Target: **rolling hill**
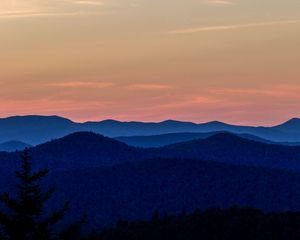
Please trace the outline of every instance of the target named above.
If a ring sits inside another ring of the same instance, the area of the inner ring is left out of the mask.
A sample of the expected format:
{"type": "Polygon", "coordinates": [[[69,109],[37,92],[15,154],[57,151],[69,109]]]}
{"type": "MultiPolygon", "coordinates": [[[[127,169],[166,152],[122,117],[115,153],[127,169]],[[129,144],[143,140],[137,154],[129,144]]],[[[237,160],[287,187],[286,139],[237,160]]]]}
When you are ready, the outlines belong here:
{"type": "Polygon", "coordinates": [[[125,143],[131,146],[148,148],[153,147],[160,147],[176,143],[189,141],[197,139],[204,139],[214,135],[218,133],[219,132],[211,132],[207,133],[173,133],[157,135],[149,136],[136,136],[120,137],[114,138],[117,140],[125,143]]]}
{"type": "Polygon", "coordinates": [[[126,144],[104,136],[90,132],[77,132],[56,140],[53,140],[44,144],[39,145],[31,149],[30,152],[35,161],[42,162],[52,169],[62,169],[85,168],[101,166],[113,165],[125,162],[148,158],[147,155],[138,148],[131,147],[126,144]]]}
{"type": "MultiPolygon", "coordinates": [[[[138,136],[118,137],[114,139],[125,143],[131,146],[148,148],[155,147],[160,147],[172,144],[183,142],[200,139],[205,139],[212,136],[222,133],[227,133],[225,132],[209,132],[205,133],[173,133],[157,135],[149,136],[138,136]]],[[[253,140],[259,142],[271,144],[283,145],[292,146],[299,146],[300,144],[299,142],[275,142],[264,139],[250,134],[236,134],[239,136],[246,139],[253,140]]]]}
{"type": "Polygon", "coordinates": [[[229,133],[220,133],[209,138],[174,144],[152,150],[157,151],[160,157],[191,158],[209,160],[228,163],[238,165],[257,166],[271,168],[287,169],[293,171],[300,171],[300,146],[288,146],[268,144],[246,139],[229,133]]]}

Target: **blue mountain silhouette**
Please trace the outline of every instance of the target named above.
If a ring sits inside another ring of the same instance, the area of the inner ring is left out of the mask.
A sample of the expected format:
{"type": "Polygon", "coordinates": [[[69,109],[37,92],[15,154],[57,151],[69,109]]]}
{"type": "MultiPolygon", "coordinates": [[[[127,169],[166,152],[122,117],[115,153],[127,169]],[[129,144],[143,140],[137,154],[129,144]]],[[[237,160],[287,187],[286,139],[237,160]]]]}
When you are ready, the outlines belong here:
{"type": "MultiPolygon", "coordinates": [[[[169,214],[178,213],[184,209],[191,211],[197,208],[203,209],[210,207],[227,207],[234,205],[253,207],[268,211],[300,210],[299,198],[300,178],[300,147],[276,145],[258,142],[227,133],[220,133],[203,139],[174,144],[163,147],[146,149],[129,146],[114,139],[90,132],[79,132],[30,148],[35,168],[46,167],[51,168],[51,174],[45,183],[56,186],[58,194],[49,205],[54,205],[64,199],[71,199],[71,219],[84,212],[88,214],[90,227],[97,227],[114,222],[119,219],[148,219],[154,210],[169,214]]],[[[14,183],[11,177],[16,167],[20,152],[11,153],[0,152],[0,189],[9,190],[14,183]]]]}
{"type": "Polygon", "coordinates": [[[280,142],[300,142],[300,120],[296,118],[277,126],[271,127],[260,127],[238,126],[215,121],[207,123],[199,124],[169,120],[157,123],[131,122],[123,122],[112,120],[108,120],[97,122],[75,123],[68,119],[56,116],[19,116],[0,119],[0,142],[5,142],[13,140],[21,141],[33,145],[41,144],[50,140],[59,138],[78,131],[92,131],[109,137],[130,136],[144,136],[173,133],[188,133],[186,132],[199,133],[225,131],[238,134],[250,134],[269,141],[280,142]]]}

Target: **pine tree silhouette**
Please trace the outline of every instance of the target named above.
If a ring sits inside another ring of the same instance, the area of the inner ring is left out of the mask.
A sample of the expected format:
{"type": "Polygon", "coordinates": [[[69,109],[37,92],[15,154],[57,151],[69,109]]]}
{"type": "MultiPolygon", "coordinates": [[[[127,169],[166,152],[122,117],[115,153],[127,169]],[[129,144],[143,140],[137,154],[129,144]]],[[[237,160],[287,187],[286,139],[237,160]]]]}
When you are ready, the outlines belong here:
{"type": "MultiPolygon", "coordinates": [[[[15,174],[19,182],[16,187],[17,193],[15,198],[11,197],[8,193],[4,193],[0,198],[0,200],[7,208],[5,212],[0,212],[0,226],[2,226],[1,230],[3,239],[14,240],[45,240],[60,239],[55,237],[50,228],[65,217],[64,216],[68,208],[69,203],[65,202],[61,209],[52,213],[48,216],[44,216],[44,208],[45,204],[52,196],[55,190],[51,188],[46,191],[43,190],[39,182],[49,173],[48,169],[45,169],[34,172],[32,169],[32,162],[27,148],[21,156],[21,166],[19,170],[15,172],[15,174]]],[[[74,230],[74,224],[69,228],[74,230]]],[[[68,232],[69,230],[64,231],[68,232]]]]}

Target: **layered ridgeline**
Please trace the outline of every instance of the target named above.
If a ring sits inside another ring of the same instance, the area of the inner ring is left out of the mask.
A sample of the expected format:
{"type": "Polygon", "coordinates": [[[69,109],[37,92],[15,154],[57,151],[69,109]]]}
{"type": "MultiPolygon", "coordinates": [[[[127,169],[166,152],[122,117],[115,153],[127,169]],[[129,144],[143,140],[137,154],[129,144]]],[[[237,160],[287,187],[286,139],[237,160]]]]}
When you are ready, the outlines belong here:
{"type": "MultiPolygon", "coordinates": [[[[146,148],[155,147],[160,147],[172,144],[183,142],[200,139],[205,139],[212,136],[223,133],[228,133],[230,132],[218,132],[196,133],[173,133],[156,135],[148,136],[125,136],[114,138],[129,145],[137,147],[142,147],[146,148]]],[[[243,138],[260,142],[264,143],[281,145],[294,146],[300,146],[300,142],[276,142],[261,138],[254,135],[248,134],[235,134],[243,138]]]]}
{"type": "Polygon", "coordinates": [[[287,122],[277,126],[271,127],[258,127],[240,126],[232,125],[220,122],[212,122],[199,124],[188,122],[183,122],[170,120],[157,123],[131,122],[122,122],[111,120],[96,122],[77,123],[65,118],[54,116],[20,116],[0,119],[0,142],[5,142],[13,140],[17,140],[28,144],[35,145],[43,143],[52,139],[56,139],[78,131],[91,131],[102,134],[109,137],[130,136],[144,136],[174,133],[195,133],[214,132],[225,131],[240,134],[250,134],[270,141],[281,142],[300,142],[300,119],[292,119],[287,122]]]}
{"type": "MultiPolygon", "coordinates": [[[[38,166],[47,167],[52,170],[77,169],[105,166],[111,166],[122,163],[131,161],[141,161],[149,159],[169,158],[190,159],[196,159],[219,162],[229,163],[235,165],[240,165],[290,170],[291,171],[300,172],[300,146],[288,146],[264,143],[251,140],[229,133],[219,133],[208,138],[195,140],[173,144],[157,148],[139,148],[131,146],[114,139],[90,132],[77,132],[56,140],[51,141],[31,148],[30,153],[38,166]]],[[[18,159],[19,152],[11,153],[0,152],[0,158],[1,164],[7,166],[15,162],[14,160],[18,159]]]]}
{"type": "MultiPolygon", "coordinates": [[[[132,147],[113,139],[89,132],[79,132],[29,149],[36,167],[49,167],[52,171],[47,181],[52,185],[56,186],[58,194],[54,200],[53,205],[66,199],[71,199],[71,216],[85,212],[89,215],[89,224],[95,226],[113,222],[121,218],[130,220],[149,218],[155,210],[165,213],[177,213],[183,210],[191,211],[197,208],[204,209],[210,207],[228,207],[232,205],[248,206],[268,211],[300,210],[300,147],[284,146],[268,144],[248,140],[232,134],[222,133],[203,139],[170,145],[164,147],[147,149],[132,147]]],[[[4,153],[0,153],[1,174],[0,189],[8,190],[13,182],[10,177],[14,170],[20,153],[4,153]]]]}

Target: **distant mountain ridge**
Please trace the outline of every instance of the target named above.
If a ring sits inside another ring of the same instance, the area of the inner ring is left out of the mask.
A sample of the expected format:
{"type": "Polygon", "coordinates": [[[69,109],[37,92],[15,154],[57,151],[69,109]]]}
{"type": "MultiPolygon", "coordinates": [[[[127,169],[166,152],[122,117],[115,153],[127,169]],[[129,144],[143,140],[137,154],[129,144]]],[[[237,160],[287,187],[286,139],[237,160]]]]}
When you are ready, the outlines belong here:
{"type": "Polygon", "coordinates": [[[26,148],[32,147],[31,145],[18,141],[7,141],[9,142],[0,143],[0,152],[2,151],[11,152],[24,150],[26,148]]]}
{"type": "Polygon", "coordinates": [[[4,118],[0,119],[0,142],[5,142],[13,140],[21,141],[33,145],[41,144],[50,140],[59,138],[78,131],[92,131],[109,137],[130,136],[144,136],[164,134],[175,133],[195,133],[214,132],[225,131],[237,134],[250,134],[270,141],[279,142],[300,142],[300,119],[296,118],[290,120],[282,124],[271,127],[262,127],[242,126],[232,125],[216,121],[198,124],[190,122],[185,122],[170,120],[156,123],[134,122],[123,122],[112,120],[106,120],[98,122],[93,122],[77,123],[65,118],[57,116],[18,116],[14,117],[4,118]]]}
{"type": "Polygon", "coordinates": [[[16,140],[27,143],[31,145],[35,145],[43,143],[48,141],[52,139],[56,139],[67,135],[74,132],[78,131],[78,125],[70,120],[56,116],[15,116],[17,117],[12,117],[0,119],[0,142],[5,142],[13,140],[16,140]]]}
{"type": "MultiPolygon", "coordinates": [[[[176,143],[185,142],[187,141],[205,139],[212,136],[222,133],[231,133],[229,132],[209,132],[205,133],[173,133],[157,135],[149,136],[138,136],[118,137],[114,139],[125,143],[131,146],[148,148],[155,147],[160,147],[176,143]]],[[[236,134],[236,135],[246,139],[269,144],[285,145],[290,146],[300,146],[300,142],[275,142],[268,140],[249,134],[236,134]]]]}
{"type": "Polygon", "coordinates": [[[192,158],[215,161],[237,165],[253,166],[260,167],[283,169],[300,172],[300,146],[287,146],[272,144],[268,144],[251,140],[229,133],[220,133],[205,139],[194,140],[186,142],[178,143],[159,148],[158,149],[160,157],[177,158],[192,158]]]}

